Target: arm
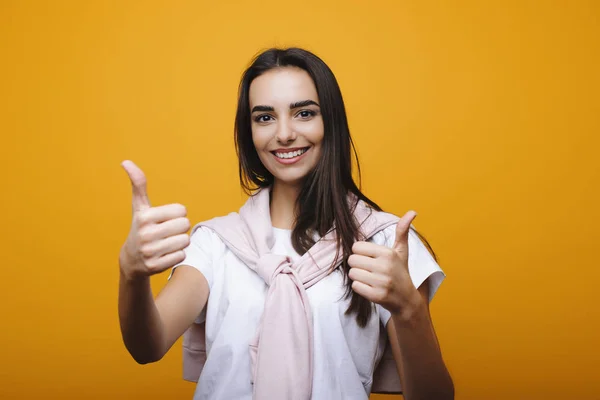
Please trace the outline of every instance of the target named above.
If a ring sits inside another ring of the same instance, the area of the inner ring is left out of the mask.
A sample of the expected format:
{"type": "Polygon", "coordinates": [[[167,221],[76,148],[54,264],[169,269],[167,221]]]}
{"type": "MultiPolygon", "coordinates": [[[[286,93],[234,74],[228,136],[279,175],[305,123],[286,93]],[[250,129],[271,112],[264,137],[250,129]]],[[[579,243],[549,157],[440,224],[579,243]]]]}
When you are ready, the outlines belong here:
{"type": "Polygon", "coordinates": [[[141,364],[153,362],[160,360],[177,340],[194,321],[206,305],[209,293],[209,286],[203,274],[193,267],[183,265],[176,268],[170,280],[154,301],[151,289],[149,277],[131,279],[121,270],[119,289],[119,316],[122,335],[126,347],[134,359],[141,364]]]}
{"type": "Polygon", "coordinates": [[[411,210],[403,216],[397,224],[394,244],[390,247],[368,242],[355,241],[348,262],[350,266],[349,277],[353,280],[352,289],[367,299],[386,308],[392,315],[386,327],[406,400],[448,400],[454,398],[454,390],[452,381],[443,361],[436,335],[433,328],[429,311],[429,278],[416,287],[409,272],[408,259],[408,240],[410,224],[417,214],[411,210]]]}
{"type": "Polygon", "coordinates": [[[184,261],[186,257],[185,250],[190,245],[190,238],[187,232],[190,226],[186,208],[180,204],[172,204],[156,207],[151,207],[146,188],[146,176],[133,162],[126,160],[122,164],[130,179],[132,186],[132,205],[133,217],[130,231],[119,255],[120,274],[118,308],[121,332],[126,348],[137,362],[143,364],[160,360],[177,339],[181,336],[205,307],[209,292],[209,287],[206,279],[202,273],[193,267],[182,265],[176,268],[167,284],[154,301],[150,283],[150,276],[160,273],[184,261]]]}
{"type": "Polygon", "coordinates": [[[387,324],[387,331],[391,347],[396,363],[402,386],[405,399],[409,400],[424,399],[454,399],[454,388],[452,380],[443,360],[438,342],[432,323],[428,305],[429,289],[427,279],[420,287],[414,299],[412,306],[405,308],[402,312],[394,313],[387,324]]]}

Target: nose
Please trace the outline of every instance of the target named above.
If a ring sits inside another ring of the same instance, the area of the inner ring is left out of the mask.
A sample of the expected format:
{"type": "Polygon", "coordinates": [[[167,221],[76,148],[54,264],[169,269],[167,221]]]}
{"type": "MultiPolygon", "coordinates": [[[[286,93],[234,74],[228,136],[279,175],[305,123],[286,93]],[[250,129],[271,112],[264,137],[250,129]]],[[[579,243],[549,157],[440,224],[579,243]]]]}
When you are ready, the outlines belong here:
{"type": "Polygon", "coordinates": [[[276,138],[278,142],[286,144],[294,141],[297,136],[293,128],[289,122],[285,121],[281,121],[277,129],[276,138]]]}

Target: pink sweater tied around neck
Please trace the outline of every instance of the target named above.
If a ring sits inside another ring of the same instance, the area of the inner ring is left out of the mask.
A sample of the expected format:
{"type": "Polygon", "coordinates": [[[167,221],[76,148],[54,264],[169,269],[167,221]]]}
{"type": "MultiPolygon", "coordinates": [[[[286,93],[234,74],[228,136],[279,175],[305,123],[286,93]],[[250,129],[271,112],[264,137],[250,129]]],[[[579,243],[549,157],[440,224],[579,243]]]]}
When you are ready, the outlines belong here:
{"type": "MultiPolygon", "coordinates": [[[[313,375],[313,329],[312,314],[306,290],[337,268],[341,262],[341,251],[336,260],[337,247],[334,229],[321,238],[295,262],[288,257],[270,253],[274,243],[269,204],[270,188],[260,190],[248,199],[239,212],[216,218],[197,224],[192,231],[204,226],[214,231],[234,254],[265,281],[268,287],[263,313],[256,334],[249,347],[253,381],[253,400],[278,399],[307,400],[311,398],[313,375]]],[[[183,372],[185,380],[197,382],[206,360],[205,323],[193,324],[183,335],[183,372]]],[[[398,222],[398,217],[388,213],[375,211],[353,195],[349,195],[363,240],[367,240],[382,230],[398,222]]],[[[372,393],[401,393],[400,381],[388,340],[383,356],[374,373],[372,393]]]]}

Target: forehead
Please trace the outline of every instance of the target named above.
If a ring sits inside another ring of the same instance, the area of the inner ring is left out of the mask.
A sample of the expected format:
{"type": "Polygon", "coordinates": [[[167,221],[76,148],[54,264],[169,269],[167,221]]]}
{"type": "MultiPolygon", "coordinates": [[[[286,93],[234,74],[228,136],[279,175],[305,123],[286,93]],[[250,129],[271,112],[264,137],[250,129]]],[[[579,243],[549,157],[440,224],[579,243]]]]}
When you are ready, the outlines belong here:
{"type": "Polygon", "coordinates": [[[305,100],[312,100],[318,103],[318,95],[313,81],[309,74],[304,70],[296,67],[285,67],[271,70],[254,79],[249,88],[249,95],[250,107],[258,105],[284,106],[287,108],[290,103],[305,100]]]}

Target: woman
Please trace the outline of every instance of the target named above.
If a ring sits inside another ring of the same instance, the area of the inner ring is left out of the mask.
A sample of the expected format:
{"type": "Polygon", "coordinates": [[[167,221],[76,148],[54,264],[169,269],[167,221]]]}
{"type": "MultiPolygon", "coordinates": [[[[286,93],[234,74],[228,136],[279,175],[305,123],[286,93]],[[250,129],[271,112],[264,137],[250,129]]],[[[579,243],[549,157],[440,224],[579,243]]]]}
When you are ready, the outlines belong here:
{"type": "Polygon", "coordinates": [[[399,378],[405,399],[453,399],[453,384],[444,363],[430,317],[428,303],[445,276],[410,224],[417,214],[409,211],[400,219],[384,212],[359,190],[352,177],[351,163],[353,149],[342,96],[334,75],[321,59],[304,49],[270,49],[257,56],[241,80],[235,127],[235,135],[241,184],[251,197],[239,212],[194,225],[190,237],[186,234],[190,227],[185,208],[179,204],[151,207],[146,192],[146,182],[143,172],[128,160],[123,163],[133,186],[133,223],[120,255],[119,313],[124,344],[138,363],[159,361],[181,335],[187,334],[185,346],[197,385],[195,399],[367,399],[372,389],[398,387],[392,380],[399,378]],[[171,268],[171,277],[161,293],[153,299],[148,277],[171,268]],[[384,368],[383,355],[387,343],[393,354],[395,377],[383,376],[379,384],[372,379],[384,368]],[[194,358],[202,349],[189,345],[200,338],[207,351],[194,358]]]}

